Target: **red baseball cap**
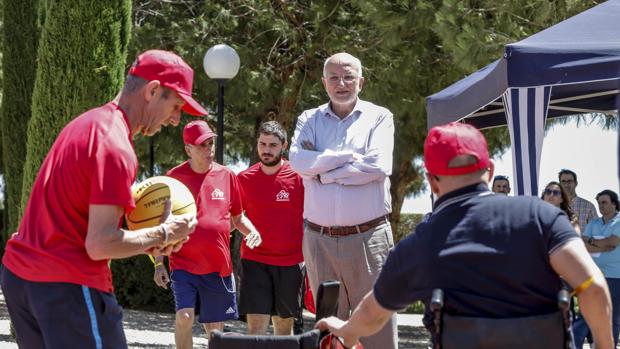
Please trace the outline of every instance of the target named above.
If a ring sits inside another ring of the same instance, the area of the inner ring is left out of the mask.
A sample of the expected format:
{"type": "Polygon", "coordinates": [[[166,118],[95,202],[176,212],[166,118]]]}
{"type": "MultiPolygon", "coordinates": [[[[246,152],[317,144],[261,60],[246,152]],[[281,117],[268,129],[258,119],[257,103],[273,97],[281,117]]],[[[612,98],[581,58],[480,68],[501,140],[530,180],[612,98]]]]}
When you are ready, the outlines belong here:
{"type": "Polygon", "coordinates": [[[208,112],[197,102],[192,97],[193,72],[192,68],[177,55],[172,52],[160,50],[149,50],[139,55],[129,70],[129,74],[140,77],[148,81],[158,80],[163,86],[173,90],[186,102],[182,109],[187,113],[194,116],[199,116],[208,115],[208,112]]]}
{"type": "Polygon", "coordinates": [[[487,168],[490,162],[487,144],[485,137],[479,130],[471,125],[455,122],[449,124],[433,127],[429,132],[424,145],[424,162],[426,170],[430,173],[436,175],[445,175],[449,176],[466,174],[487,168]],[[473,164],[460,167],[449,167],[449,162],[459,155],[471,155],[478,160],[473,164]]]}
{"type": "Polygon", "coordinates": [[[183,135],[184,143],[187,144],[197,145],[201,144],[209,138],[216,136],[216,135],[210,128],[206,122],[202,120],[197,120],[189,123],[184,127],[183,135]]]}

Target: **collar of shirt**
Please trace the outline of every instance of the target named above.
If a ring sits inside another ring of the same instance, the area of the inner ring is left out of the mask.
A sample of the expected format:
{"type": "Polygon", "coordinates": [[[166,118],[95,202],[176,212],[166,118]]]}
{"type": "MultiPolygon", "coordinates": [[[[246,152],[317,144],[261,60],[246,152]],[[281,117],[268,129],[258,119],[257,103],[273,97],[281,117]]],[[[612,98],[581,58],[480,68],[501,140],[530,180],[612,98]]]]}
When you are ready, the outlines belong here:
{"type": "Polygon", "coordinates": [[[362,102],[359,98],[357,98],[356,103],[354,107],[350,113],[344,118],[341,119],[332,109],[331,106],[331,102],[329,102],[319,107],[320,110],[323,116],[330,116],[338,119],[339,120],[345,120],[355,115],[361,115],[364,110],[363,106],[364,106],[363,100],[362,102]]]}
{"type": "Polygon", "coordinates": [[[489,189],[488,184],[482,182],[475,184],[469,185],[445,194],[435,202],[433,209],[433,215],[445,207],[452,204],[474,196],[483,195],[488,195],[492,194],[489,189]]]}

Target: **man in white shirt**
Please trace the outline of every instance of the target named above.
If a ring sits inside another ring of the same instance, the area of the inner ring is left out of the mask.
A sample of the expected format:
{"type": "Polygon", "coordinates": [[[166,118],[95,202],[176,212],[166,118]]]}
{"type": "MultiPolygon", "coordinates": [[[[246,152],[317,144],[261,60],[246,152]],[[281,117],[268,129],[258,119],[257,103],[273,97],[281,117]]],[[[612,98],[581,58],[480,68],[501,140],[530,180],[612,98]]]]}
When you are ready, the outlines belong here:
{"type": "MultiPolygon", "coordinates": [[[[346,319],[372,287],[393,244],[393,238],[389,218],[391,203],[389,176],[392,170],[392,157],[394,142],[394,125],[392,113],[385,108],[359,99],[358,95],[364,84],[361,61],[348,53],[338,53],[325,60],[322,82],[331,101],[316,108],[305,111],[299,116],[290,152],[291,167],[303,177],[305,190],[304,215],[306,222],[303,244],[303,251],[311,288],[315,295],[320,282],[332,279],[341,282],[338,315],[342,319],[346,319]]],[[[395,314],[376,335],[361,340],[365,348],[397,348],[398,344],[395,314]]]]}

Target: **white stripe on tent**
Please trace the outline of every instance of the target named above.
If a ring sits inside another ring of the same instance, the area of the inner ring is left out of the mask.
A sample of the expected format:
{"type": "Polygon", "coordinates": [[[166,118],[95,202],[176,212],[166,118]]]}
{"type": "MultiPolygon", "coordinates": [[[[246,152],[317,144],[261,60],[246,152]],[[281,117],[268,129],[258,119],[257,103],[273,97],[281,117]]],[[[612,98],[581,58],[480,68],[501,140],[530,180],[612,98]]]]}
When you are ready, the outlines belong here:
{"type": "Polygon", "coordinates": [[[506,112],[512,145],[514,178],[513,176],[513,186],[517,195],[537,195],[538,189],[538,177],[540,165],[540,158],[544,136],[544,128],[546,120],[551,90],[550,86],[528,88],[515,88],[507,90],[503,95],[504,107],[506,112]]]}

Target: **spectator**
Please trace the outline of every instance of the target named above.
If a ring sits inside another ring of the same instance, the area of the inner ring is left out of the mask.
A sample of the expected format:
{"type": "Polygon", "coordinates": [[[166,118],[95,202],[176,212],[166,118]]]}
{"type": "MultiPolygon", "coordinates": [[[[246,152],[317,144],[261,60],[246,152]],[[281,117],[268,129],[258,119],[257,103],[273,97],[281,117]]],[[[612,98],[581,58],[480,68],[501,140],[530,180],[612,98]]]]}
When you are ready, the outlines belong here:
{"type": "MultiPolygon", "coordinates": [[[[290,153],[291,167],[303,177],[305,190],[304,215],[306,222],[303,245],[303,250],[310,286],[315,296],[320,282],[331,279],[341,281],[338,315],[341,319],[347,319],[352,311],[372,287],[393,244],[392,232],[388,219],[391,209],[390,185],[389,176],[392,170],[392,161],[394,125],[392,113],[387,109],[359,99],[358,95],[364,84],[361,61],[347,53],[338,53],[325,60],[322,82],[331,101],[314,109],[304,111],[298,119],[290,153]]],[[[377,335],[362,340],[366,349],[379,348],[383,349],[396,348],[398,342],[395,315],[377,335]]]]}
{"type": "Polygon", "coordinates": [[[233,223],[245,237],[249,246],[254,247],[260,244],[260,235],[243,215],[241,207],[240,187],[232,170],[214,162],[214,134],[204,120],[187,123],[183,133],[185,150],[190,159],[168,171],[167,175],[179,180],[188,187],[196,199],[198,210],[198,225],[191,239],[182,250],[172,254],[169,259],[170,277],[163,264],[163,257],[156,257],[154,280],[159,287],[166,288],[171,278],[175,304],[175,341],[177,349],[189,349],[193,347],[192,328],[196,315],[208,334],[215,329],[223,331],[225,320],[236,319],[238,315],[234,279],[230,257],[229,237],[231,217],[233,223]]]}
{"type": "Polygon", "coordinates": [[[506,195],[507,195],[511,192],[510,184],[509,180],[507,176],[499,175],[498,175],[494,177],[492,184],[492,190],[494,193],[498,193],[506,195]]]}
{"type": "MultiPolygon", "coordinates": [[[[605,190],[596,195],[596,197],[602,217],[593,219],[586,227],[582,239],[584,240],[587,250],[591,253],[594,260],[605,276],[611,296],[612,306],[612,314],[613,334],[614,344],[617,345],[620,331],[620,249],[617,248],[620,241],[620,216],[618,213],[620,206],[617,194],[610,190],[605,190]]],[[[577,319],[573,327],[577,348],[581,349],[585,338],[589,331],[588,326],[580,315],[577,319]]]]}
{"type": "MultiPolygon", "coordinates": [[[[557,295],[561,286],[559,274],[578,291],[579,301],[588,322],[593,329],[597,348],[612,348],[610,321],[610,303],[606,283],[562,211],[535,198],[491,195],[487,182],[492,175],[494,166],[489,158],[486,140],[478,130],[468,124],[452,123],[431,129],[425,141],[424,158],[428,181],[432,191],[439,197],[434,206],[432,215],[392,250],[372,291],[368,293],[347,322],[333,317],[319,321],[316,326],[343,338],[345,346],[352,346],[359,337],[370,335],[382,327],[393,313],[418,300],[423,300],[428,310],[432,289],[439,288],[444,289],[445,299],[444,313],[461,317],[506,318],[521,318],[557,312],[557,295]]],[[[522,344],[527,334],[518,332],[508,345],[515,347],[522,344]]],[[[529,337],[529,341],[538,341],[542,336],[529,337]]],[[[429,329],[433,329],[432,323],[425,323],[429,329]]]]}
{"type": "Polygon", "coordinates": [[[267,121],[260,126],[257,147],[260,162],[239,173],[238,178],[242,188],[242,200],[246,215],[261,233],[263,244],[251,250],[244,242],[241,248],[242,273],[240,299],[240,314],[247,314],[248,334],[265,334],[271,318],[275,335],[291,335],[295,318],[301,318],[301,291],[305,276],[303,266],[302,242],[303,236],[303,199],[304,191],[301,177],[291,169],[289,163],[282,157],[288,145],[286,131],[277,121],[267,121]]]}
{"type": "Polygon", "coordinates": [[[558,175],[559,180],[568,197],[570,205],[574,213],[578,216],[578,220],[581,230],[584,231],[586,226],[590,220],[598,217],[596,209],[592,203],[576,195],[577,177],[576,172],[566,169],[562,169],[558,175]]]}
{"type": "Polygon", "coordinates": [[[576,232],[580,234],[581,231],[576,214],[573,211],[569,204],[569,201],[566,193],[563,188],[558,182],[552,181],[547,184],[540,197],[545,201],[551,204],[564,211],[576,232]]]}
{"type": "Polygon", "coordinates": [[[208,113],[192,97],[193,70],[173,52],[150,50],[141,54],[132,65],[122,90],[114,100],[100,107],[87,111],[67,124],[57,137],[42,165],[34,183],[20,226],[7,244],[3,259],[2,288],[19,346],[25,348],[127,348],[122,321],[122,311],[113,293],[112,278],[109,261],[146,253],[158,255],[172,252],[172,247],[162,248],[168,243],[179,242],[174,249],[178,250],[197,224],[194,215],[171,216],[159,226],[132,231],[121,229],[120,225],[124,213],[135,207],[131,191],[138,164],[131,140],[136,133],[151,136],[167,125],[178,126],[182,110],[197,117],[208,113]]]}

